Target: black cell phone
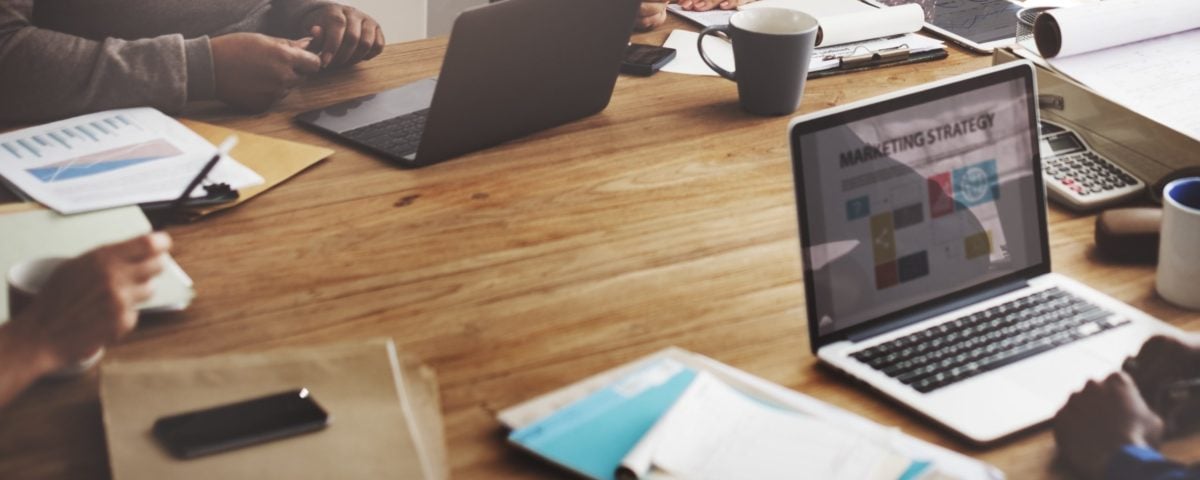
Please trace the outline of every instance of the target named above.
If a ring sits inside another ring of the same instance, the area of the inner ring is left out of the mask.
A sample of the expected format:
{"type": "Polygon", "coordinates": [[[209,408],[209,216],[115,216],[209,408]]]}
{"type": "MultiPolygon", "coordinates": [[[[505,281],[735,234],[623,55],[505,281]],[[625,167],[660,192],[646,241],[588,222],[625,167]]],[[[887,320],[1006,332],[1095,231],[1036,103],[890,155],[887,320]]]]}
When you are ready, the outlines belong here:
{"type": "Polygon", "coordinates": [[[210,408],[159,418],[153,426],[153,434],[177,458],[191,458],[322,429],[328,424],[328,413],[317,404],[308,390],[303,388],[210,408]]]}
{"type": "Polygon", "coordinates": [[[676,56],[676,49],[642,44],[630,44],[627,48],[621,66],[621,72],[632,75],[647,76],[651,75],[671,61],[676,56]]]}

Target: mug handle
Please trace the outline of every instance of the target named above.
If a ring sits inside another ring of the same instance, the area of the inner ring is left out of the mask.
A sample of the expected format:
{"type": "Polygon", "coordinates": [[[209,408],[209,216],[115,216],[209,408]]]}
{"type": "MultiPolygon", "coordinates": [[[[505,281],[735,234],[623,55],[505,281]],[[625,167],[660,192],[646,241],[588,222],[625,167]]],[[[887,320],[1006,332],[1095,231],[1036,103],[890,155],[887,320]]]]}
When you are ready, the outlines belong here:
{"type": "Polygon", "coordinates": [[[715,64],[705,53],[703,49],[703,41],[706,36],[712,34],[719,32],[724,34],[728,38],[730,25],[717,25],[707,27],[701,31],[697,39],[697,48],[702,60],[712,69],[720,75],[725,78],[732,81],[736,81],[735,72],[728,71],[715,64]]]}

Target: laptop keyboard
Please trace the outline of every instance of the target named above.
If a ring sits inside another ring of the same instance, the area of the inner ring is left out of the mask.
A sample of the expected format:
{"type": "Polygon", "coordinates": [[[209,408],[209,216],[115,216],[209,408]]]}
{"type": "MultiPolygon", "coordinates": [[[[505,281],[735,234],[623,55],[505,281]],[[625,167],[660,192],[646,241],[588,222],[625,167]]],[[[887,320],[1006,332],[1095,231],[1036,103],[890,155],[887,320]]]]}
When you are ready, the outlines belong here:
{"type": "Polygon", "coordinates": [[[1050,288],[854,353],[852,357],[923,393],[928,392],[1101,332],[1127,324],[1129,320],[1057,288],[1050,288]]]}
{"type": "Polygon", "coordinates": [[[396,157],[402,157],[416,153],[420,142],[427,118],[428,108],[344,132],[341,135],[396,157]]]}

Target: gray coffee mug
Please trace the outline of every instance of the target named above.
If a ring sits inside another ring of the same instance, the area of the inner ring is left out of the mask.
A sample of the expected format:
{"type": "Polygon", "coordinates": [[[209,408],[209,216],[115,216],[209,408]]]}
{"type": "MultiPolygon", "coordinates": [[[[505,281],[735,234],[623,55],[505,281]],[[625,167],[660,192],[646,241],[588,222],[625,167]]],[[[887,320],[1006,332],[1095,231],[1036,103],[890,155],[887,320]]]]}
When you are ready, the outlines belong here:
{"type": "Polygon", "coordinates": [[[818,30],[818,21],[810,15],[789,9],[775,8],[753,8],[736,13],[732,16],[728,25],[711,26],[701,31],[696,45],[704,62],[720,75],[737,83],[740,102],[745,111],[760,115],[786,115],[795,112],[799,106],[818,30]],[[721,31],[731,40],[734,54],[735,71],[730,72],[715,64],[704,52],[703,41],[706,36],[721,31]]]}

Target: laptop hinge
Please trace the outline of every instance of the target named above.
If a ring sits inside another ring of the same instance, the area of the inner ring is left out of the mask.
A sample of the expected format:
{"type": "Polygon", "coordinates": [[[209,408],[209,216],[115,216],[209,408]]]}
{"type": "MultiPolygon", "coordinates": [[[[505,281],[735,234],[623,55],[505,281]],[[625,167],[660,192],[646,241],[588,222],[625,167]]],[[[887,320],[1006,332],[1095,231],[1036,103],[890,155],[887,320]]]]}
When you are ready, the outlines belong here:
{"type": "Polygon", "coordinates": [[[853,342],[858,342],[952,311],[1013,291],[1024,288],[1029,285],[1027,280],[1023,279],[1005,283],[973,293],[931,308],[925,309],[917,313],[898,317],[879,325],[848,335],[848,339],[853,342]]]}

